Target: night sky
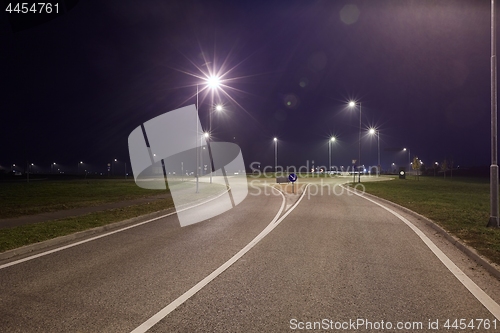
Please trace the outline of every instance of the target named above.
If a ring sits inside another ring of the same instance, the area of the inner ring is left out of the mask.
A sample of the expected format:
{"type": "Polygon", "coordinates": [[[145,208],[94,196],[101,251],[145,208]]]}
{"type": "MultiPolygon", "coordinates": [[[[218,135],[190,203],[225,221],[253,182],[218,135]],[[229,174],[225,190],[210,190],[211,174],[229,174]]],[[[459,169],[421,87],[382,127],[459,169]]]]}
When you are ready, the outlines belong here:
{"type": "Polygon", "coordinates": [[[371,125],[380,130],[381,167],[386,170],[391,163],[407,164],[409,154],[401,149],[407,147],[427,165],[447,158],[464,167],[490,164],[490,0],[457,0],[275,1],[200,1],[120,0],[81,1],[66,13],[49,22],[15,32],[4,11],[0,16],[0,74],[1,78],[0,165],[4,168],[29,162],[47,170],[52,162],[76,167],[78,160],[101,168],[115,158],[122,162],[128,160],[128,136],[133,129],[155,116],[196,102],[196,84],[203,86],[202,71],[229,72],[222,77],[224,91],[211,97],[207,90],[201,91],[199,113],[203,126],[208,126],[208,113],[215,103],[224,103],[224,112],[212,114],[214,140],[235,142],[241,146],[246,166],[255,160],[265,165],[274,165],[274,136],[278,138],[278,164],[301,166],[312,160],[324,165],[328,164],[328,140],[334,134],[337,140],[332,147],[334,165],[348,165],[358,156],[359,103],[362,108],[362,165],[377,165],[377,139],[365,133],[371,125]],[[351,99],[358,103],[355,110],[346,107],[351,99]]]}

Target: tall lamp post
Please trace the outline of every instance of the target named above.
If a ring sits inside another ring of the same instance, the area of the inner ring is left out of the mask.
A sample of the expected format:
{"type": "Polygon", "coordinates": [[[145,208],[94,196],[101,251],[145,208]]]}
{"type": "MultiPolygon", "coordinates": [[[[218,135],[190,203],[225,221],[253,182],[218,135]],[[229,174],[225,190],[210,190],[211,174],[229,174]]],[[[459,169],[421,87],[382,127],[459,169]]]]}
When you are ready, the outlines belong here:
{"type": "Polygon", "coordinates": [[[199,193],[199,177],[198,173],[199,167],[199,160],[198,143],[197,138],[198,140],[198,134],[199,130],[198,127],[199,101],[199,84],[195,87],[197,88],[196,95],[196,107],[197,111],[196,128],[196,171],[195,175],[196,177],[196,193],[199,193]]]}
{"type": "Polygon", "coordinates": [[[275,174],[277,171],[277,139],[278,138],[274,137],[275,149],[275,174]]]}
{"type": "MultiPolygon", "coordinates": [[[[218,89],[221,83],[218,76],[213,75],[206,78],[205,81],[206,86],[211,89],[212,93],[212,101],[213,99],[213,94],[214,90],[218,89]]],[[[198,158],[198,151],[197,138],[196,140],[197,161],[196,184],[196,193],[200,192],[199,191],[199,174],[198,170],[200,162],[198,158]]],[[[199,114],[199,86],[197,83],[196,100],[196,104],[197,114],[199,114]]],[[[211,118],[212,108],[209,111],[209,134],[212,129],[211,122],[211,118]]],[[[212,170],[213,172],[212,163],[212,157],[210,160],[210,183],[212,183],[212,170]]],[[[209,152],[210,158],[211,156],[211,152],[210,145],[208,141],[208,136],[207,141],[209,152]]],[[[197,136],[199,132],[198,125],[198,118],[196,121],[196,126],[197,126],[196,130],[197,136]]]]}
{"type": "MultiPolygon", "coordinates": [[[[358,157],[358,173],[359,179],[358,177],[358,182],[360,182],[360,176],[359,167],[361,164],[360,158],[361,152],[361,122],[362,124],[361,102],[359,104],[359,131],[358,140],[359,144],[358,157]]],[[[353,108],[356,106],[356,102],[352,101],[348,103],[349,107],[353,108]]]]}
{"type": "MultiPolygon", "coordinates": [[[[207,80],[207,84],[210,89],[212,94],[211,103],[213,106],[213,95],[214,91],[218,89],[220,85],[220,78],[216,76],[210,76],[207,80]]],[[[207,139],[209,153],[210,177],[210,183],[212,183],[212,172],[214,171],[212,166],[213,166],[210,143],[210,135],[205,135],[207,139]]],[[[212,105],[210,109],[209,112],[209,133],[213,133],[212,132],[212,105]]],[[[221,111],[222,109],[221,105],[217,105],[216,110],[221,111]]]]}
{"type": "Polygon", "coordinates": [[[403,148],[403,151],[407,151],[408,149],[408,171],[411,170],[409,169],[411,165],[410,151],[409,147],[407,150],[407,148],[403,148]]]}
{"type": "Polygon", "coordinates": [[[332,169],[331,156],[331,147],[332,141],[333,143],[336,139],[335,137],[331,137],[328,143],[329,143],[329,171],[330,173],[332,169]]]}
{"type": "Polygon", "coordinates": [[[378,158],[377,173],[377,177],[379,176],[380,172],[380,144],[379,135],[379,131],[374,128],[371,128],[369,131],[370,134],[373,135],[376,133],[377,134],[378,158]]]}
{"type": "Polygon", "coordinates": [[[498,183],[499,180],[497,154],[497,73],[496,48],[496,29],[495,6],[495,1],[491,0],[491,155],[490,178],[490,217],[487,226],[490,227],[499,227],[499,205],[498,198],[499,194],[498,183]]]}

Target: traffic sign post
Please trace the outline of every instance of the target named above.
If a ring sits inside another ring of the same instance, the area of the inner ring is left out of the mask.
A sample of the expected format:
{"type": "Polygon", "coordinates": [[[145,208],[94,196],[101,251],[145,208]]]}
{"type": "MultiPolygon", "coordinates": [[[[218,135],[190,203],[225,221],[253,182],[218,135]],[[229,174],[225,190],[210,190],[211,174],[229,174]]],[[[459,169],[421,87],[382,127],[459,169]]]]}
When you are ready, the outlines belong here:
{"type": "Polygon", "coordinates": [[[405,169],[404,167],[403,167],[401,167],[399,173],[399,179],[405,179],[405,174],[406,176],[405,169]]]}
{"type": "Polygon", "coordinates": [[[353,159],[352,161],[353,167],[353,182],[355,182],[355,175],[356,165],[355,165],[357,160],[353,159]]]}
{"type": "Polygon", "coordinates": [[[293,173],[292,173],[288,176],[288,180],[292,183],[292,193],[294,193],[294,184],[297,179],[297,175],[293,173]]]}

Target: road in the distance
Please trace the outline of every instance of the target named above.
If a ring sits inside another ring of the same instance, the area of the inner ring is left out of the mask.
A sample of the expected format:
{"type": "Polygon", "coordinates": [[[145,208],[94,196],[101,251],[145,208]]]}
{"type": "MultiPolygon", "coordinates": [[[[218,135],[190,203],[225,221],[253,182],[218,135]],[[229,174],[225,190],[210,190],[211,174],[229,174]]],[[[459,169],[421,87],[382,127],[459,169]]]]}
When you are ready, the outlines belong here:
{"type": "MultiPolygon", "coordinates": [[[[299,325],[322,320],[347,321],[361,318],[374,322],[422,322],[423,329],[407,329],[402,331],[437,331],[427,329],[429,321],[439,320],[440,326],[448,319],[495,319],[491,313],[460,283],[408,226],[387,211],[364,199],[332,187],[341,180],[335,180],[322,187],[312,186],[301,201],[279,225],[235,263],[196,294],[151,328],[149,332],[288,332],[299,325]]],[[[262,191],[256,197],[257,189],[252,187],[246,200],[235,208],[211,220],[180,229],[174,216],[46,256],[0,270],[0,327],[7,332],[130,332],[200,281],[246,245],[270,223],[282,204],[282,196],[262,191]]],[[[498,300],[498,282],[484,275],[489,294],[498,300]]],[[[458,255],[453,255],[452,260],[464,260],[458,255]]],[[[487,332],[478,328],[464,330],[487,332]]]]}

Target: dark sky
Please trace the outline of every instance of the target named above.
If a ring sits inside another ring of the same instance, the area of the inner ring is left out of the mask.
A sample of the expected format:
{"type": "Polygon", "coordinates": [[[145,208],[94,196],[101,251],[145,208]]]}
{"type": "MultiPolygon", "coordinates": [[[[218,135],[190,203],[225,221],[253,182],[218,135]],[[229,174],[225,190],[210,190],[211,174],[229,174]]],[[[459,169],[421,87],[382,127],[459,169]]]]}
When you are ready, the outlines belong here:
{"type": "MultiPolygon", "coordinates": [[[[231,70],[222,80],[231,99],[222,93],[213,101],[225,104],[224,113],[213,115],[213,136],[219,141],[234,141],[241,146],[246,165],[256,161],[273,166],[274,155],[273,136],[278,137],[279,164],[300,166],[312,159],[321,164],[328,164],[328,140],[331,135],[338,137],[333,149],[333,165],[349,165],[358,155],[359,108],[354,111],[345,106],[350,99],[362,104],[362,164],[377,165],[377,140],[365,134],[371,125],[380,131],[381,164],[385,170],[391,163],[402,164],[408,160],[407,153],[396,151],[406,147],[428,164],[448,158],[463,166],[490,165],[490,2],[469,0],[263,1],[202,1],[118,0],[80,1],[75,7],[56,19],[29,29],[14,32],[5,13],[0,14],[0,75],[1,79],[0,164],[5,168],[28,161],[46,168],[53,162],[75,166],[80,161],[101,166],[116,158],[122,162],[128,159],[127,139],[131,131],[142,123],[165,112],[195,103],[196,84],[203,81],[185,72],[198,75],[209,66],[223,72],[231,70]]],[[[200,118],[206,127],[211,101],[205,90],[200,96],[200,118]]]]}

